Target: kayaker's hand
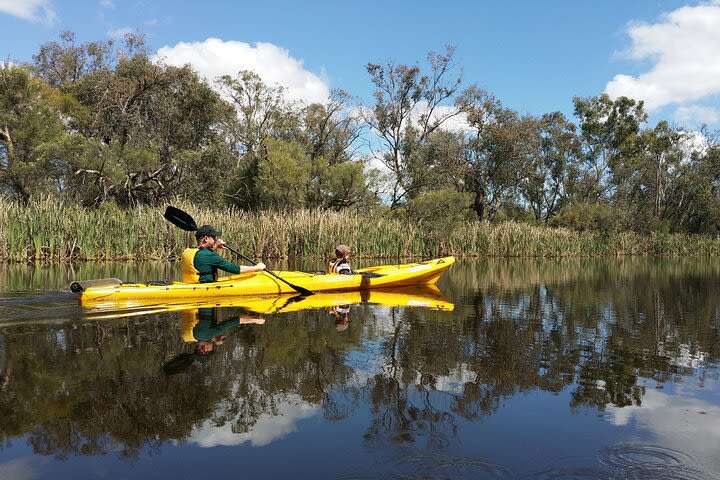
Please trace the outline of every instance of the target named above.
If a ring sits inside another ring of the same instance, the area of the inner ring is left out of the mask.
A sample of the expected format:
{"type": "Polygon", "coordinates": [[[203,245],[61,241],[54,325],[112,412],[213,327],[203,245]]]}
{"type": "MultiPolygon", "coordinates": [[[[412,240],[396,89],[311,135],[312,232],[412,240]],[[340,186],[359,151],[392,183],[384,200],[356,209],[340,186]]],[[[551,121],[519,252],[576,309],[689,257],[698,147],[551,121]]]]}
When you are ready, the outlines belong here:
{"type": "Polygon", "coordinates": [[[256,264],[255,267],[258,271],[261,271],[266,269],[266,265],[262,262],[260,262],[256,264]]]}

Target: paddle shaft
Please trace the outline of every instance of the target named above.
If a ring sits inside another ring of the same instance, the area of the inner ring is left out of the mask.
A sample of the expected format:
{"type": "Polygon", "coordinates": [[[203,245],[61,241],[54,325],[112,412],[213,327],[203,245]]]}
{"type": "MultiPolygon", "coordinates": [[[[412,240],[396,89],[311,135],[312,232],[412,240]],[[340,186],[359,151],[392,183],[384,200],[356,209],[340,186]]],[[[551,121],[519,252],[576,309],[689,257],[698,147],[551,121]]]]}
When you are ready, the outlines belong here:
{"type": "Polygon", "coordinates": [[[250,263],[257,266],[257,262],[256,262],[234,249],[225,244],[223,248],[225,248],[234,254],[242,258],[250,263]]]}
{"type": "MultiPolygon", "coordinates": [[[[314,294],[313,292],[301,287],[292,284],[286,280],[266,268],[264,271],[281,281],[285,283],[292,288],[299,292],[300,294],[305,296],[314,294]]],[[[223,246],[231,252],[247,261],[254,265],[258,264],[252,260],[241,253],[226,245],[223,246]]]]}

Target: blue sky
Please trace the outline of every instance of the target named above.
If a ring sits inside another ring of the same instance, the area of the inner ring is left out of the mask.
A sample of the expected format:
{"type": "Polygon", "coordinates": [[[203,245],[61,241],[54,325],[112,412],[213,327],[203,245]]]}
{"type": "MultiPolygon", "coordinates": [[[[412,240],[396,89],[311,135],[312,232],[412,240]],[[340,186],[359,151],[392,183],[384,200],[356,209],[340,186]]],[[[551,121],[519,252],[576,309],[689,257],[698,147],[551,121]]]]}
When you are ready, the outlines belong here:
{"type": "Polygon", "coordinates": [[[502,103],[522,113],[539,114],[559,110],[571,117],[573,96],[591,96],[603,93],[644,97],[651,113],[651,123],[664,118],[678,125],[696,129],[701,123],[720,129],[720,0],[694,2],[670,0],[616,1],[494,1],[399,2],[369,0],[364,2],[232,1],[185,2],[138,0],[0,0],[0,56],[15,62],[29,61],[42,43],[57,39],[61,30],[74,30],[80,42],[105,39],[129,30],[144,33],[149,44],[168,64],[191,62],[206,78],[251,67],[268,81],[284,84],[296,97],[308,100],[322,99],[330,88],[341,88],[370,102],[373,87],[364,66],[369,62],[422,63],[429,50],[441,51],[446,43],[457,46],[456,62],[463,67],[465,84],[476,83],[495,95],[502,103]]]}

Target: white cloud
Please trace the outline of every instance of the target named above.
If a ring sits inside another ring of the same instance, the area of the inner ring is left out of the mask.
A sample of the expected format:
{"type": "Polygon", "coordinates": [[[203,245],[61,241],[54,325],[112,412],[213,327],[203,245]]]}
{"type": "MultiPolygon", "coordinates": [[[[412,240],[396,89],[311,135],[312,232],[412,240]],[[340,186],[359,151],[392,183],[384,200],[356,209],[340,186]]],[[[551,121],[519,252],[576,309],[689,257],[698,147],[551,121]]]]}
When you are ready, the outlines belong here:
{"type": "Polygon", "coordinates": [[[118,28],[107,32],[108,36],[112,38],[123,38],[128,34],[133,33],[133,29],[130,27],[121,27],[123,28],[118,28]]]}
{"type": "MultiPolygon", "coordinates": [[[[606,85],[606,92],[612,97],[625,96],[644,101],[647,109],[652,111],[670,104],[685,104],[720,93],[720,8],[720,1],[716,0],[711,3],[682,7],[663,15],[660,21],[654,24],[636,23],[630,25],[627,30],[633,44],[626,53],[630,59],[651,62],[653,67],[637,76],[618,74],[606,85]]],[[[707,114],[707,110],[686,110],[685,113],[707,114]]]]}
{"type": "MultiPolygon", "coordinates": [[[[467,114],[461,113],[451,117],[444,121],[441,128],[455,133],[466,132],[472,129],[467,120],[467,114]]],[[[435,119],[446,117],[456,111],[456,108],[447,106],[441,106],[436,108],[433,117],[435,119]]]]}
{"type": "Polygon", "coordinates": [[[115,8],[114,2],[111,0],[100,0],[100,5],[107,8],[115,8]]]}
{"type": "Polygon", "coordinates": [[[54,23],[56,19],[56,14],[49,0],[0,0],[0,11],[13,16],[27,20],[44,23],[50,25],[54,23]]]}
{"type": "Polygon", "coordinates": [[[699,131],[686,131],[681,141],[681,148],[683,152],[683,157],[688,160],[690,159],[693,154],[704,155],[711,146],[711,140],[699,131]]]}
{"type": "Polygon", "coordinates": [[[691,122],[695,122],[711,124],[720,121],[720,116],[716,108],[697,105],[689,105],[687,106],[682,106],[676,109],[674,116],[675,120],[680,123],[686,124],[691,122]]]}
{"type": "Polygon", "coordinates": [[[720,406],[690,396],[693,392],[686,392],[676,395],[669,395],[654,389],[648,389],[642,399],[642,406],[630,406],[619,408],[610,405],[607,409],[610,422],[616,426],[627,426],[633,419],[637,429],[654,434],[654,443],[686,453],[705,460],[713,469],[720,469],[720,459],[717,455],[717,448],[720,443],[720,406]]]}
{"type": "Polygon", "coordinates": [[[315,74],[304,69],[302,61],[291,57],[289,51],[270,43],[257,42],[253,45],[237,41],[224,41],[213,37],[202,42],[185,43],[181,42],[174,46],[166,46],[159,49],[156,54],[157,59],[163,59],[167,64],[179,66],[190,64],[205,78],[212,81],[221,75],[235,76],[241,70],[252,70],[270,85],[278,84],[284,87],[289,98],[306,102],[327,102],[330,90],[326,80],[315,74]]]}
{"type": "Polygon", "coordinates": [[[11,460],[0,464],[0,478],[7,480],[30,480],[38,477],[40,472],[38,468],[37,461],[29,457],[28,457],[11,460]]]}
{"type": "Polygon", "coordinates": [[[204,422],[202,426],[193,430],[188,441],[203,448],[219,446],[230,446],[239,445],[249,442],[253,446],[264,446],[275,440],[280,439],[295,431],[297,422],[315,415],[319,411],[319,407],[303,402],[299,397],[292,395],[286,400],[281,400],[277,406],[277,415],[262,414],[248,432],[240,433],[234,433],[231,428],[235,420],[230,420],[222,426],[216,426],[210,421],[204,422]]]}

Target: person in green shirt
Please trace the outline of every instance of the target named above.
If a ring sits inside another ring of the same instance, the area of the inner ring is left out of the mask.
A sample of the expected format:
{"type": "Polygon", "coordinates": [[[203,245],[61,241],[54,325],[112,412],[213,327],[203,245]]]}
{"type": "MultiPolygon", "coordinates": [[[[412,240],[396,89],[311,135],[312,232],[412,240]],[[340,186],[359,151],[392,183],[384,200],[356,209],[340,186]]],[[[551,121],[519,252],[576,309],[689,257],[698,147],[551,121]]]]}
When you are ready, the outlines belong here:
{"type": "Polygon", "coordinates": [[[197,248],[188,248],[182,253],[183,282],[188,283],[205,283],[217,281],[217,273],[218,269],[234,274],[250,272],[261,271],[267,267],[261,262],[253,266],[241,266],[226,260],[215,251],[224,248],[225,242],[220,238],[221,232],[216,230],[211,225],[203,225],[196,230],[197,248]]]}

